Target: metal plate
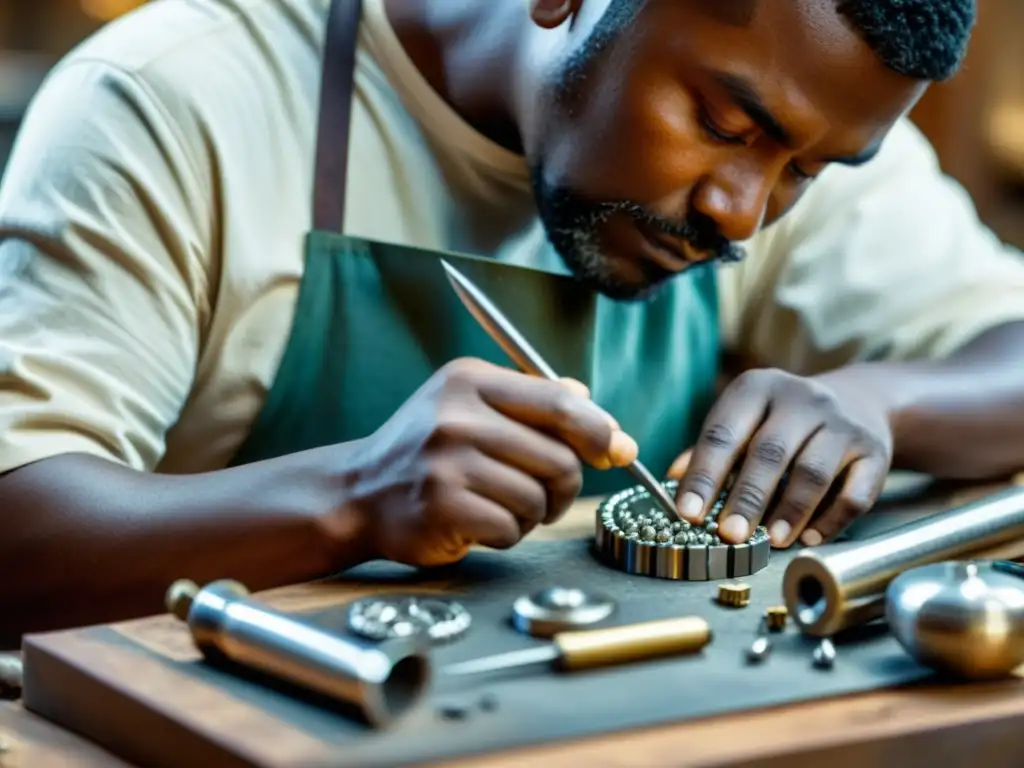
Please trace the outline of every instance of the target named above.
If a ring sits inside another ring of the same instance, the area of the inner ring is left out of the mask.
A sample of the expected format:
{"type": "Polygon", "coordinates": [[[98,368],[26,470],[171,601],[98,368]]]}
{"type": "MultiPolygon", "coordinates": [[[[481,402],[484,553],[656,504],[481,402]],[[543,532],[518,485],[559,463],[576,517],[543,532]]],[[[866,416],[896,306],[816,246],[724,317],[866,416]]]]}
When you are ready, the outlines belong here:
{"type": "MultiPolygon", "coordinates": [[[[602,561],[627,573],[676,580],[703,581],[745,577],[762,570],[769,563],[771,547],[767,529],[759,525],[747,543],[739,545],[722,544],[717,535],[717,518],[725,502],[725,491],[700,525],[671,521],[657,510],[655,502],[643,487],[636,486],[615,494],[602,502],[596,513],[595,549],[602,561]]],[[[666,481],[664,485],[669,494],[676,494],[678,481],[666,481]]]]}
{"type": "Polygon", "coordinates": [[[387,595],[356,600],[349,606],[346,616],[346,625],[353,634],[376,641],[425,636],[433,643],[438,644],[452,641],[462,636],[470,627],[472,619],[468,610],[456,601],[447,599],[401,595],[387,595]]]}
{"type": "Polygon", "coordinates": [[[518,631],[537,637],[549,637],[563,631],[581,628],[601,621],[611,615],[617,604],[607,596],[586,590],[554,586],[544,589],[536,593],[519,597],[513,605],[512,624],[518,631]]]}

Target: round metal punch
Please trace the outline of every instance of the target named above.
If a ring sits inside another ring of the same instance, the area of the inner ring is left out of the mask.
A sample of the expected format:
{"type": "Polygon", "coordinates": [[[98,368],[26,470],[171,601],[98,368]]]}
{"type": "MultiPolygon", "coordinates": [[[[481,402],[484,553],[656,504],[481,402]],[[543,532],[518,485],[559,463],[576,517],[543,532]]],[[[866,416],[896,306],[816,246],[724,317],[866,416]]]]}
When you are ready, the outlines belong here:
{"type": "Polygon", "coordinates": [[[379,641],[415,637],[427,637],[431,643],[438,644],[453,641],[467,632],[471,625],[472,619],[468,610],[456,601],[440,598],[399,595],[390,595],[359,599],[352,603],[347,611],[346,624],[351,633],[369,639],[379,641]]]}
{"type": "MultiPolygon", "coordinates": [[[[726,492],[722,494],[701,525],[694,525],[686,521],[673,521],[660,511],[648,492],[640,485],[612,495],[599,505],[596,515],[595,550],[604,562],[627,573],[676,580],[703,581],[747,577],[768,566],[771,547],[767,529],[759,525],[747,543],[736,545],[724,544],[718,536],[718,516],[725,502],[726,492]]],[[[670,480],[664,483],[666,490],[673,496],[678,488],[678,481],[670,480]]]]}
{"type": "Polygon", "coordinates": [[[611,615],[615,608],[615,601],[603,595],[579,589],[555,586],[544,589],[536,593],[519,597],[513,605],[512,624],[518,631],[537,637],[550,637],[563,631],[575,629],[599,622],[611,615]]]}

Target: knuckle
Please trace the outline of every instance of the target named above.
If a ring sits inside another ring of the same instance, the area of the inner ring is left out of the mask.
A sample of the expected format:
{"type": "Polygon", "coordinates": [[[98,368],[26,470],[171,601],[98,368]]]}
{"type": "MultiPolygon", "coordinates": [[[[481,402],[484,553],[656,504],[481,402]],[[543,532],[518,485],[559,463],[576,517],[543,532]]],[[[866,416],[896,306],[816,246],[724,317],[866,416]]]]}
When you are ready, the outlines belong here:
{"type": "Polygon", "coordinates": [[[765,465],[772,467],[778,467],[784,464],[788,454],[788,448],[784,441],[777,437],[773,436],[769,436],[758,439],[751,448],[751,454],[756,461],[765,465]]]}
{"type": "Polygon", "coordinates": [[[465,420],[452,415],[442,415],[436,421],[427,441],[427,449],[443,449],[463,444],[471,434],[471,430],[465,420]]]}
{"type": "Polygon", "coordinates": [[[808,404],[814,409],[831,413],[838,412],[839,408],[839,403],[837,398],[833,392],[825,387],[819,384],[811,382],[807,398],[808,404]]]}
{"type": "Polygon", "coordinates": [[[831,485],[834,476],[821,461],[813,458],[805,458],[797,461],[793,471],[793,484],[797,486],[803,486],[815,492],[825,492],[831,485]]]}
{"type": "Polygon", "coordinates": [[[768,501],[767,493],[760,487],[749,482],[742,482],[733,488],[731,495],[733,503],[733,511],[745,517],[751,517],[761,513],[768,501]]]}
{"type": "Polygon", "coordinates": [[[735,429],[726,424],[718,423],[713,423],[706,427],[702,432],[698,441],[704,446],[716,449],[731,449],[738,443],[738,436],[735,429]]]}
{"type": "Polygon", "coordinates": [[[774,511],[774,516],[779,519],[782,519],[794,526],[801,520],[814,510],[812,509],[813,501],[805,497],[796,496],[792,497],[784,497],[779,503],[777,507],[774,511]]]}
{"type": "Polygon", "coordinates": [[[686,478],[686,484],[688,489],[693,491],[703,498],[708,499],[715,490],[717,485],[715,479],[705,470],[698,468],[693,468],[688,474],[686,478]]]}
{"type": "Polygon", "coordinates": [[[836,516],[839,527],[843,527],[847,524],[867,513],[871,507],[871,501],[859,495],[843,494],[837,499],[836,506],[836,516]]]}
{"type": "Polygon", "coordinates": [[[451,385],[462,385],[473,382],[482,372],[486,365],[483,361],[475,358],[464,357],[455,359],[445,364],[440,370],[445,383],[451,385]]]}

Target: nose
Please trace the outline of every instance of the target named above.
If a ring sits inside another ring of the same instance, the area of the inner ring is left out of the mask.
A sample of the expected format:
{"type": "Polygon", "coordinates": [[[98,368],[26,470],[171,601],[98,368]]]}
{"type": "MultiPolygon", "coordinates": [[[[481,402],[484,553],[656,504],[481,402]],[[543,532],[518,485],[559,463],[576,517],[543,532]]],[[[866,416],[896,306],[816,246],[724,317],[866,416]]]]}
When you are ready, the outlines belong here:
{"type": "Polygon", "coordinates": [[[723,236],[731,241],[737,242],[749,239],[760,229],[765,219],[774,184],[764,169],[742,163],[716,167],[696,189],[691,203],[692,207],[715,222],[723,236]]]}

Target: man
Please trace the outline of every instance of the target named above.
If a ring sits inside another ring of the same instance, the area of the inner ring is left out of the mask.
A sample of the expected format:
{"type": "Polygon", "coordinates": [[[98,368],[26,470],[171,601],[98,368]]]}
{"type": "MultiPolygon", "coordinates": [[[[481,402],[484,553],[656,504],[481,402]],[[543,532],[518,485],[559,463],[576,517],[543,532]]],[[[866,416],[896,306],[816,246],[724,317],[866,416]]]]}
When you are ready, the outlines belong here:
{"type": "Polygon", "coordinates": [[[972,0],[532,0],[364,0],[354,80],[347,34],[354,6],[339,0],[328,22],[329,0],[163,0],[112,25],[67,58],[53,73],[29,112],[0,193],[0,483],[5,533],[0,541],[7,634],[158,609],[162,589],[175,577],[239,577],[256,588],[309,579],[378,557],[429,566],[458,561],[472,544],[503,548],[561,515],[579,492],[598,493],[629,483],[620,468],[641,452],[654,471],[681,476],[679,509],[698,520],[736,466],[741,467],[720,522],[724,540],[742,541],[756,523],[769,526],[775,546],[827,541],[872,504],[891,465],[951,478],[997,477],[1024,466],[1024,263],[979,224],[962,190],[940,174],[933,153],[903,117],[929,84],[956,72],[975,16],[972,0]],[[440,250],[472,275],[571,380],[554,384],[513,371],[443,282],[440,250]],[[756,368],[733,382],[709,412],[720,352],[737,352],[756,368]]]}

